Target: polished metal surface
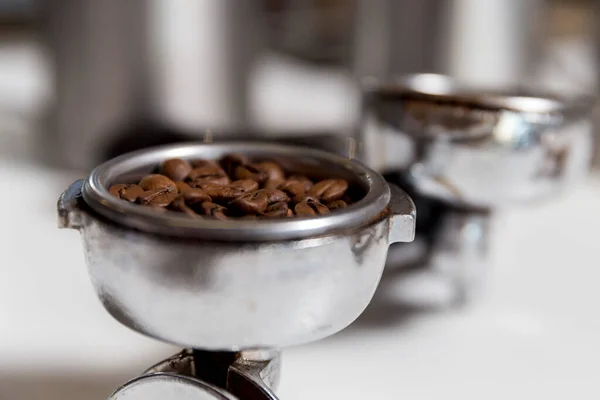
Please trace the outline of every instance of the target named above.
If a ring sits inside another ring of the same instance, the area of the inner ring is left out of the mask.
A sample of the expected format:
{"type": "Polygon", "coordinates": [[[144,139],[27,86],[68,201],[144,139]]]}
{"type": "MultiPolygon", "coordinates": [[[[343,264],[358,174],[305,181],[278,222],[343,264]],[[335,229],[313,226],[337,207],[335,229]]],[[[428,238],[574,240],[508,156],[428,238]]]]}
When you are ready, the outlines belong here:
{"type": "MultiPolygon", "coordinates": [[[[389,189],[384,179],[378,174],[359,163],[328,153],[308,148],[254,143],[225,143],[201,144],[181,144],[147,149],[127,154],[109,161],[94,169],[86,181],[83,190],[83,196],[87,204],[97,212],[123,225],[148,232],[166,234],[182,237],[232,241],[286,240],[330,233],[377,220],[390,201],[389,189]],[[299,218],[275,220],[241,221],[195,220],[179,213],[160,214],[139,206],[121,201],[110,194],[107,189],[116,182],[136,180],[149,173],[163,160],[176,157],[187,159],[201,158],[216,159],[229,152],[243,153],[252,157],[275,160],[290,171],[300,171],[317,176],[334,176],[346,179],[362,188],[367,193],[360,201],[341,211],[316,218],[299,218]]],[[[397,218],[392,214],[391,222],[397,218]]],[[[399,240],[410,239],[399,236],[399,240]]],[[[400,231],[404,224],[400,223],[400,231]]]]}
{"type": "Polygon", "coordinates": [[[192,377],[168,373],[158,373],[138,377],[120,388],[107,399],[110,400],[164,400],[168,399],[187,400],[238,400],[236,397],[223,390],[208,384],[198,379],[192,377]]]}
{"type": "Polygon", "coordinates": [[[474,211],[468,212],[449,211],[444,216],[435,237],[435,241],[431,250],[429,262],[431,272],[447,282],[449,287],[453,289],[450,299],[450,304],[457,305],[467,304],[480,295],[485,281],[491,271],[490,259],[491,217],[490,212],[478,212],[474,211]]]}
{"type": "Polygon", "coordinates": [[[421,74],[386,83],[367,82],[363,134],[366,164],[379,171],[403,171],[418,193],[455,204],[483,207],[498,207],[517,202],[541,199],[570,187],[588,172],[592,148],[592,134],[589,116],[593,101],[587,96],[564,99],[519,91],[510,92],[488,91],[460,85],[448,78],[440,75],[421,74]]]}
{"type": "MultiPolygon", "coordinates": [[[[266,235],[250,225],[242,235],[230,224],[231,234],[238,240],[221,241],[178,238],[159,234],[150,234],[130,227],[125,219],[107,220],[90,208],[92,202],[80,195],[81,181],[76,182],[59,200],[58,209],[61,226],[79,229],[84,240],[86,261],[92,281],[104,306],[120,322],[146,335],[186,347],[213,350],[231,350],[280,347],[310,342],[326,337],[346,327],[360,315],[371,299],[381,276],[389,243],[395,241],[411,241],[414,235],[415,212],[413,202],[400,191],[394,191],[399,197],[388,199],[389,188],[381,176],[352,161],[312,150],[274,146],[255,146],[247,149],[246,154],[275,156],[278,150],[284,164],[303,160],[317,169],[327,168],[328,176],[346,172],[349,179],[366,185],[368,202],[360,201],[354,209],[359,218],[340,212],[340,219],[313,218],[322,229],[319,235],[308,235],[303,220],[292,222],[291,226],[302,239],[284,240],[285,235],[266,235]],[[279,239],[271,241],[258,241],[250,235],[279,239]],[[338,223],[335,230],[328,225],[338,223]]],[[[243,149],[234,145],[185,145],[136,153],[92,174],[96,184],[110,181],[141,166],[146,169],[168,156],[206,157],[243,149]]],[[[216,237],[219,228],[217,224],[190,228],[203,230],[208,239],[213,228],[216,237]]],[[[276,229],[280,224],[256,224],[264,230],[276,229]]]]}
{"type": "MultiPolygon", "coordinates": [[[[146,399],[147,394],[157,392],[154,396],[164,396],[168,393],[166,398],[207,399],[278,400],[273,391],[277,388],[281,367],[280,352],[275,350],[255,350],[236,353],[199,352],[192,350],[185,350],[173,356],[161,361],[138,377],[126,383],[111,396],[108,400],[119,399],[146,399]],[[172,392],[168,392],[168,385],[172,385],[172,392]]],[[[157,397],[148,397],[152,399],[157,397]]]]}
{"type": "Polygon", "coordinates": [[[229,369],[227,379],[227,389],[239,398],[245,400],[279,400],[273,391],[277,386],[270,381],[278,382],[280,371],[280,357],[270,357],[264,358],[262,352],[242,352],[241,357],[237,361],[233,363],[229,369]]]}

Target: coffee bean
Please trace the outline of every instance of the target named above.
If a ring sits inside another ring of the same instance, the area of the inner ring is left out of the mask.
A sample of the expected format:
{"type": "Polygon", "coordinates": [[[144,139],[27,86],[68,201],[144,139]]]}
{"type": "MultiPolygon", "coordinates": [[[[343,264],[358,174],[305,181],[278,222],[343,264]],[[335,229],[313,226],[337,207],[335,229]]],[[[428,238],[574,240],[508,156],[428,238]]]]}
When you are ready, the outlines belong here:
{"type": "Polygon", "coordinates": [[[345,201],[341,200],[337,200],[332,202],[326,204],[326,205],[330,210],[339,209],[347,207],[347,203],[345,201]]]}
{"type": "Polygon", "coordinates": [[[315,202],[319,202],[319,201],[316,197],[306,194],[301,194],[303,195],[298,195],[291,199],[291,204],[294,205],[304,202],[310,202],[308,201],[315,202]]]}
{"type": "Polygon", "coordinates": [[[326,214],[330,212],[328,208],[322,204],[316,201],[307,201],[301,202],[295,205],[294,210],[297,216],[308,216],[321,215],[326,214]]]}
{"type": "Polygon", "coordinates": [[[277,202],[270,205],[266,208],[262,215],[266,217],[275,218],[279,218],[288,216],[289,208],[287,202],[281,201],[282,202],[277,202]]]}
{"type": "Polygon", "coordinates": [[[268,177],[267,179],[272,180],[280,180],[285,179],[285,174],[283,170],[277,163],[270,161],[261,162],[252,164],[250,164],[254,167],[267,173],[268,177]]]}
{"type": "Polygon", "coordinates": [[[230,180],[226,173],[219,166],[209,165],[205,165],[205,166],[192,169],[188,176],[191,186],[194,187],[199,185],[203,182],[209,182],[223,185],[228,184],[230,180]]]}
{"type": "Polygon", "coordinates": [[[286,181],[284,179],[280,179],[272,180],[274,179],[269,179],[263,184],[263,188],[268,189],[277,189],[280,184],[281,186],[281,184],[286,181]]]}
{"type": "Polygon", "coordinates": [[[326,202],[330,202],[341,199],[344,195],[348,187],[348,181],[341,179],[326,179],[314,184],[312,188],[307,193],[316,197],[321,201],[326,202]]]}
{"type": "Polygon", "coordinates": [[[267,196],[268,200],[268,203],[271,204],[279,202],[288,202],[289,198],[284,192],[277,189],[262,189],[257,192],[259,193],[263,193],[267,196]]]}
{"type": "Polygon", "coordinates": [[[192,167],[189,162],[181,159],[176,158],[164,161],[161,166],[161,173],[165,175],[174,181],[181,181],[185,180],[191,171],[192,167]]]}
{"type": "Polygon", "coordinates": [[[218,169],[221,169],[220,165],[217,162],[213,160],[198,159],[193,161],[192,160],[192,164],[193,168],[198,168],[210,166],[210,167],[218,169]]]}
{"type": "Polygon", "coordinates": [[[233,175],[236,167],[247,164],[249,163],[249,159],[244,155],[235,153],[231,153],[226,155],[219,160],[220,165],[229,175],[233,175]]]}
{"type": "Polygon", "coordinates": [[[130,202],[135,202],[140,194],[141,195],[144,191],[141,187],[135,184],[119,184],[111,186],[109,190],[112,195],[118,198],[126,200],[130,202]]]}
{"type": "Polygon", "coordinates": [[[260,214],[264,212],[267,207],[269,203],[269,199],[268,195],[260,191],[245,194],[230,202],[229,206],[243,213],[260,214]]]}
{"type": "Polygon", "coordinates": [[[230,183],[230,180],[228,176],[218,176],[214,175],[216,176],[204,177],[206,178],[201,178],[191,181],[189,181],[189,185],[194,188],[195,187],[200,187],[200,188],[205,184],[210,183],[222,186],[222,185],[226,185],[230,183]]]}
{"type": "Polygon", "coordinates": [[[313,183],[308,177],[301,175],[292,175],[288,177],[289,182],[290,181],[297,181],[303,183],[306,192],[310,190],[313,185],[313,183]]]}
{"type": "Polygon", "coordinates": [[[226,214],[227,212],[227,208],[217,204],[210,202],[205,202],[200,205],[204,215],[211,216],[215,218],[220,220],[224,220],[228,219],[226,214]]]}
{"type": "Polygon", "coordinates": [[[114,184],[116,185],[112,185],[109,189],[110,194],[114,196],[114,197],[121,198],[121,193],[119,192],[127,186],[126,184],[114,184]]]}
{"type": "Polygon", "coordinates": [[[177,187],[175,183],[170,179],[163,175],[157,174],[153,174],[144,177],[139,183],[139,186],[145,191],[153,189],[167,189],[170,191],[177,192],[177,187]]]}
{"type": "Polygon", "coordinates": [[[233,181],[230,185],[231,187],[240,188],[244,190],[244,192],[249,192],[257,190],[259,186],[258,182],[255,181],[250,179],[243,179],[245,180],[241,180],[233,181]]]}
{"type": "Polygon", "coordinates": [[[183,193],[191,188],[186,182],[180,181],[176,181],[175,183],[178,190],[178,193],[182,194],[183,193]]]}
{"type": "Polygon", "coordinates": [[[167,188],[155,188],[144,191],[141,195],[138,196],[137,201],[144,205],[150,205],[164,207],[168,206],[178,195],[176,191],[172,191],[167,188]]]}
{"type": "Polygon", "coordinates": [[[244,194],[245,192],[241,187],[237,187],[229,185],[224,186],[209,182],[205,182],[200,185],[200,187],[205,193],[209,195],[214,202],[219,203],[228,203],[231,201],[236,199],[244,194]]]}
{"type": "Polygon", "coordinates": [[[185,201],[189,204],[193,204],[200,203],[207,201],[212,201],[212,199],[204,190],[197,188],[191,188],[185,191],[182,196],[185,201]]]}
{"type": "Polygon", "coordinates": [[[277,186],[277,188],[285,193],[292,198],[299,195],[305,194],[306,191],[304,183],[294,180],[286,180],[277,186]]]}
{"type": "Polygon", "coordinates": [[[233,216],[241,219],[276,218],[322,215],[338,209],[346,207],[354,201],[347,181],[342,179],[324,179],[315,184],[306,176],[299,174],[292,174],[286,180],[284,169],[276,161],[261,161],[255,162],[240,154],[227,154],[218,161],[202,159],[190,161],[176,158],[166,160],[160,164],[160,174],[153,174],[143,177],[138,184],[115,184],[108,189],[112,195],[120,199],[141,204],[147,207],[163,212],[168,209],[184,213],[193,218],[200,218],[205,215],[220,219],[227,219],[233,216]]]}
{"type": "Polygon", "coordinates": [[[170,205],[171,208],[177,211],[181,211],[195,219],[201,219],[201,216],[199,215],[191,208],[186,204],[186,200],[184,199],[183,195],[181,195],[175,199],[170,205]]]}
{"type": "Polygon", "coordinates": [[[266,172],[259,169],[252,165],[244,165],[242,166],[237,166],[234,170],[234,177],[239,180],[244,179],[249,179],[254,180],[260,184],[264,183],[268,179],[268,175],[266,172]]]}

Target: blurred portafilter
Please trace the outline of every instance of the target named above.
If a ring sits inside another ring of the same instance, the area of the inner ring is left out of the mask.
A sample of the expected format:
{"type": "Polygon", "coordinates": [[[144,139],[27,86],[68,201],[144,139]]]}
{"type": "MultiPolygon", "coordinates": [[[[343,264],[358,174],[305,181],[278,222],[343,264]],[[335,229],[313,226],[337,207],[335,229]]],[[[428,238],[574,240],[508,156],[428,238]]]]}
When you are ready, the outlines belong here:
{"type": "Polygon", "coordinates": [[[388,180],[404,188],[414,199],[419,217],[415,243],[421,243],[420,252],[410,262],[416,262],[417,269],[403,269],[403,262],[393,254],[403,246],[392,247],[381,291],[382,296],[415,302],[419,305],[463,305],[480,294],[490,262],[489,254],[494,210],[546,199],[571,190],[589,170],[593,145],[593,134],[590,115],[594,100],[586,95],[564,98],[543,93],[519,90],[486,90],[461,84],[445,76],[428,74],[420,74],[384,82],[366,82],[363,136],[364,158],[368,165],[384,174],[388,180]],[[420,288],[422,293],[397,293],[410,288],[420,288]]]}

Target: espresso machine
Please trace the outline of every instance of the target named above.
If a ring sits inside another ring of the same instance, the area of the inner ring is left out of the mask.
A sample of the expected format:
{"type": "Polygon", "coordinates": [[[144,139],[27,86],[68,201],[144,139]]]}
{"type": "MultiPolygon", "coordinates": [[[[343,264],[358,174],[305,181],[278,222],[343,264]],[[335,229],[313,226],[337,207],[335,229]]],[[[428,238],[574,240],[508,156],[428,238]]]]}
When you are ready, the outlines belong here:
{"type": "Polygon", "coordinates": [[[279,377],[281,348],[323,339],[345,328],[361,314],[371,300],[382,274],[389,244],[413,240],[416,216],[413,201],[399,188],[388,185],[381,175],[359,163],[327,152],[295,145],[238,143],[191,143],[149,148],[118,157],[100,165],[85,179],[74,182],[58,200],[59,226],[79,230],[83,240],[86,262],[92,282],[105,309],[118,321],[141,334],[186,348],[183,352],[158,363],[114,392],[108,399],[228,399],[277,399],[274,393],[279,377]],[[115,183],[147,175],[166,158],[199,159],[218,159],[228,153],[244,154],[249,157],[275,160],[288,171],[301,171],[311,176],[322,174],[344,179],[364,191],[363,197],[347,209],[316,217],[246,220],[193,219],[185,215],[172,212],[159,213],[146,207],[122,201],[111,195],[108,188],[115,183]]]}
{"type": "Polygon", "coordinates": [[[540,39],[535,28],[544,11],[543,1],[533,0],[525,3],[519,0],[450,2],[445,0],[254,0],[240,2],[233,0],[135,0],[129,1],[59,0],[40,3],[41,35],[51,66],[53,97],[41,123],[39,139],[40,156],[65,167],[88,170],[106,159],[136,148],[204,137],[207,128],[215,140],[234,136],[251,138],[330,135],[357,138],[356,125],[360,118],[361,79],[366,76],[379,78],[424,72],[445,73],[478,83],[506,85],[523,79],[535,61],[540,39]]]}

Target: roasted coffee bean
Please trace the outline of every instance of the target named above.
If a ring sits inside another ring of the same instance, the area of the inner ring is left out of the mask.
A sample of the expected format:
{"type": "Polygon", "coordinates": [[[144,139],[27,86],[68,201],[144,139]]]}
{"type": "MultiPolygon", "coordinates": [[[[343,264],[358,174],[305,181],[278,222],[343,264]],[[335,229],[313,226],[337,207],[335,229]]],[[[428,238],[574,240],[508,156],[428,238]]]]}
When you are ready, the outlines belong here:
{"type": "Polygon", "coordinates": [[[277,189],[262,189],[257,192],[264,193],[267,197],[268,199],[268,203],[271,204],[279,202],[287,202],[290,200],[289,198],[284,192],[277,189]]]}
{"type": "Polygon", "coordinates": [[[140,194],[141,195],[144,191],[141,187],[135,184],[118,184],[113,186],[108,190],[112,195],[118,198],[126,200],[130,202],[135,202],[140,194]]]}
{"type": "Polygon", "coordinates": [[[260,191],[255,192],[247,193],[230,202],[229,206],[243,213],[252,214],[259,214],[263,213],[269,204],[269,198],[267,194],[260,191]]]}
{"type": "Polygon", "coordinates": [[[183,195],[179,195],[170,205],[170,207],[175,210],[183,212],[188,215],[192,217],[192,218],[199,219],[202,217],[199,215],[191,208],[186,204],[186,200],[184,199],[183,195]]]}
{"type": "Polygon", "coordinates": [[[284,179],[280,179],[272,180],[274,179],[269,179],[263,184],[263,188],[268,189],[277,189],[280,184],[281,186],[281,184],[286,181],[284,179]]]}
{"type": "Polygon", "coordinates": [[[250,179],[262,184],[268,179],[268,174],[264,171],[259,169],[252,165],[243,165],[241,166],[237,166],[234,170],[234,177],[239,180],[246,179],[250,179]]]}
{"type": "Polygon", "coordinates": [[[305,194],[306,191],[304,183],[294,180],[286,180],[277,186],[277,188],[287,194],[291,198],[300,195],[305,194]]]}
{"type": "Polygon", "coordinates": [[[200,203],[207,201],[212,201],[212,198],[203,190],[199,188],[191,188],[187,190],[182,194],[184,200],[189,204],[193,204],[200,203]]]}
{"type": "Polygon", "coordinates": [[[284,201],[280,201],[282,202],[277,202],[270,205],[266,208],[262,215],[266,217],[275,218],[287,217],[289,209],[288,204],[284,201]]]}
{"type": "Polygon", "coordinates": [[[114,197],[121,198],[121,190],[125,188],[128,185],[124,184],[114,184],[116,185],[112,185],[109,189],[110,194],[114,196],[114,197]]]}
{"type": "Polygon", "coordinates": [[[163,211],[167,209],[182,212],[193,218],[200,218],[205,215],[220,219],[227,219],[233,216],[242,219],[254,220],[260,218],[284,218],[298,216],[322,215],[337,209],[346,207],[354,201],[347,181],[342,179],[325,179],[315,184],[306,176],[299,174],[292,174],[286,179],[284,169],[276,161],[254,161],[241,154],[228,154],[218,161],[201,159],[190,161],[176,158],[166,160],[160,164],[160,174],[154,174],[143,177],[138,184],[117,184],[110,187],[110,193],[115,197],[163,211]]]}
{"type": "Polygon", "coordinates": [[[291,204],[295,205],[299,203],[312,201],[310,202],[319,202],[318,198],[315,197],[307,194],[304,194],[296,196],[290,200],[291,204]]]}
{"type": "Polygon", "coordinates": [[[310,190],[313,185],[313,183],[308,177],[301,175],[292,175],[288,177],[288,181],[297,181],[303,183],[306,192],[310,190]]]}
{"type": "Polygon", "coordinates": [[[153,174],[144,177],[139,183],[139,186],[145,191],[153,189],[168,189],[168,191],[177,192],[177,186],[172,180],[167,177],[163,175],[157,174],[153,174]]]}
{"type": "Polygon", "coordinates": [[[285,174],[282,168],[276,163],[272,161],[265,161],[263,162],[255,163],[251,164],[252,166],[267,173],[268,177],[268,180],[280,180],[285,179],[285,174]]]}
{"type": "Polygon", "coordinates": [[[341,179],[326,179],[314,184],[308,192],[311,195],[317,197],[321,201],[326,202],[330,202],[341,199],[344,195],[348,187],[348,181],[341,179]]]}
{"type": "Polygon", "coordinates": [[[226,155],[219,160],[220,165],[229,175],[233,175],[236,167],[250,163],[249,162],[249,158],[243,155],[235,153],[231,153],[226,155]]]}
{"type": "Polygon", "coordinates": [[[245,192],[243,188],[229,185],[224,186],[209,182],[205,182],[200,185],[200,187],[205,193],[209,195],[214,202],[219,203],[228,203],[231,201],[236,199],[244,194],[245,192]]]}
{"type": "Polygon", "coordinates": [[[168,177],[174,181],[181,181],[185,180],[191,171],[192,167],[189,162],[182,159],[175,158],[164,161],[161,166],[161,173],[168,177]]]}
{"type": "Polygon", "coordinates": [[[231,187],[240,188],[244,190],[244,192],[249,192],[257,190],[259,186],[258,182],[255,181],[250,179],[246,179],[242,180],[238,180],[234,181],[230,184],[231,187]]]}
{"type": "Polygon", "coordinates": [[[214,175],[216,176],[212,176],[189,181],[189,185],[193,188],[202,188],[203,185],[208,184],[213,184],[221,186],[229,184],[230,180],[228,176],[218,176],[214,175]]]}
{"type": "Polygon", "coordinates": [[[321,215],[326,214],[330,212],[328,208],[324,205],[316,201],[307,201],[301,202],[295,205],[294,210],[296,215],[301,216],[308,216],[321,215]]]}
{"type": "Polygon", "coordinates": [[[217,161],[212,160],[199,159],[192,161],[192,164],[193,168],[210,167],[218,169],[222,169],[221,168],[217,161]]]}
{"type": "Polygon", "coordinates": [[[209,165],[205,165],[205,166],[192,169],[188,176],[190,183],[191,187],[197,187],[200,183],[205,182],[209,182],[223,185],[228,184],[230,180],[226,173],[219,166],[209,165]]]}
{"type": "Polygon", "coordinates": [[[341,200],[337,200],[332,202],[326,204],[326,205],[330,210],[339,209],[347,207],[347,203],[345,201],[341,200]]]}
{"type": "Polygon", "coordinates": [[[164,207],[168,206],[178,195],[175,189],[172,191],[167,188],[154,188],[143,192],[142,194],[138,196],[137,200],[140,204],[164,207]]]}
{"type": "Polygon", "coordinates": [[[224,220],[228,219],[226,214],[227,212],[227,208],[217,204],[210,202],[204,202],[201,206],[204,215],[211,216],[217,219],[224,220]]]}
{"type": "Polygon", "coordinates": [[[180,181],[176,181],[175,183],[178,190],[178,193],[182,194],[183,193],[191,188],[186,182],[180,181]]]}

